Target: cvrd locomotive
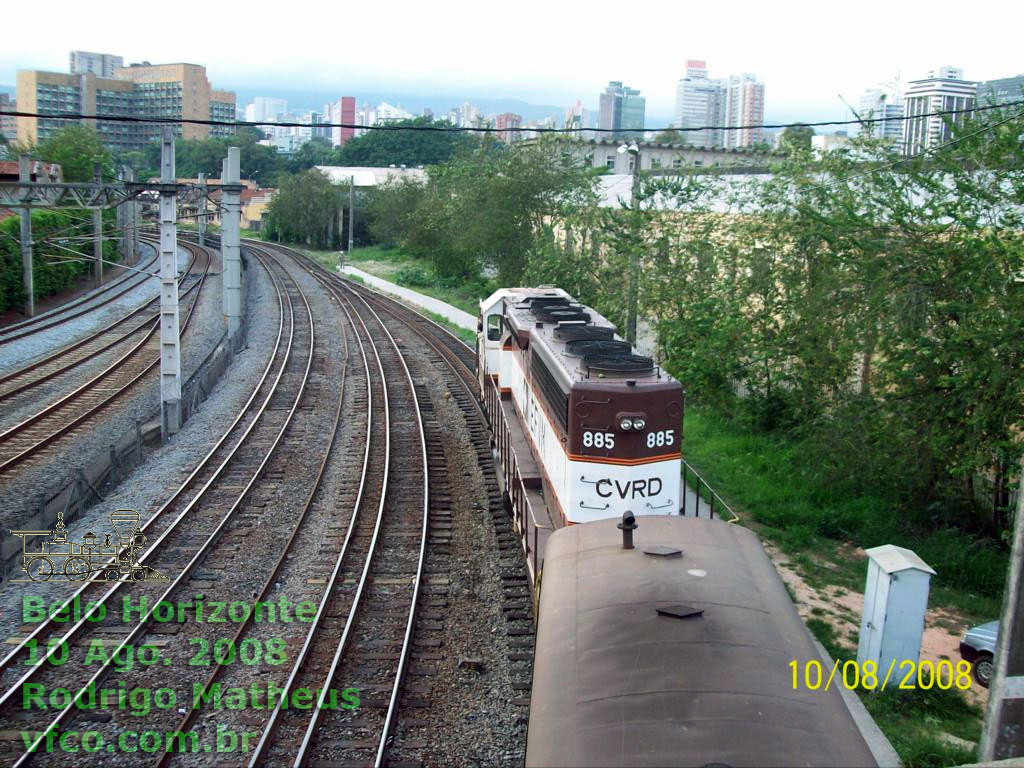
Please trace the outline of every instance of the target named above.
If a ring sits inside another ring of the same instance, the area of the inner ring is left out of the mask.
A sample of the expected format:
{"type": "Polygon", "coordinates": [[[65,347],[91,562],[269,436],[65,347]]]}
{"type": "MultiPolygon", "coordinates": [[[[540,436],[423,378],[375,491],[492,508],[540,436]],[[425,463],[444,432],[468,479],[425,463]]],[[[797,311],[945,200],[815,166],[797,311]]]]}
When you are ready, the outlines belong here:
{"type": "Polygon", "coordinates": [[[615,326],[594,310],[578,303],[562,289],[545,287],[501,289],[482,302],[478,368],[481,390],[496,437],[506,486],[535,576],[538,552],[551,530],[567,525],[621,516],[626,509],[637,515],[673,515],[679,512],[683,394],[680,383],[658,367],[651,358],[637,355],[630,344],[615,335],[615,326]]]}

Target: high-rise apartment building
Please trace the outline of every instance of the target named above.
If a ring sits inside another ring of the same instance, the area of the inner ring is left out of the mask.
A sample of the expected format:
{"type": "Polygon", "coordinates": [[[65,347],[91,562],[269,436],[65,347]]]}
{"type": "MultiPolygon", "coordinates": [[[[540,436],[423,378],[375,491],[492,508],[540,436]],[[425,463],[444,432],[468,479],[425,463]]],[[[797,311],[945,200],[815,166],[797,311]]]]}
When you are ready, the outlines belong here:
{"type": "Polygon", "coordinates": [[[252,103],[246,106],[246,121],[257,123],[273,123],[281,119],[288,111],[287,100],[273,97],[256,96],[252,103]]]}
{"type": "Polygon", "coordinates": [[[522,116],[512,113],[504,113],[496,116],[496,129],[503,142],[508,144],[519,140],[520,134],[519,130],[522,126],[523,120],[522,116]]]}
{"type": "Polygon", "coordinates": [[[71,51],[69,57],[69,73],[74,74],[85,74],[90,73],[100,77],[113,78],[116,69],[123,66],[123,57],[110,54],[81,51],[71,51]]]}
{"type": "Polygon", "coordinates": [[[865,120],[876,120],[880,121],[861,126],[860,132],[885,140],[897,142],[901,141],[903,134],[903,123],[904,105],[899,94],[887,89],[877,88],[870,88],[865,91],[860,99],[858,107],[858,117],[865,120]]]}
{"type": "Polygon", "coordinates": [[[908,157],[949,140],[955,127],[961,125],[975,105],[977,96],[977,82],[963,79],[963,69],[947,66],[929,74],[926,78],[910,82],[904,100],[903,150],[908,157]],[[961,111],[960,114],[938,116],[935,112],[961,111]]]}
{"type": "Polygon", "coordinates": [[[748,147],[765,141],[762,127],[764,120],[764,85],[758,82],[753,74],[744,74],[739,76],[731,76],[726,85],[726,98],[725,125],[733,129],[725,131],[724,144],[726,148],[748,147]]]}
{"type": "Polygon", "coordinates": [[[695,131],[683,131],[688,144],[710,148],[735,148],[751,146],[767,140],[762,127],[764,119],[764,86],[751,73],[722,79],[709,79],[705,61],[689,59],[685,76],[678,81],[676,98],[675,123],[676,128],[701,128],[695,131]]]}
{"type": "Polygon", "coordinates": [[[1024,100],[1024,73],[1016,76],[980,82],[977,88],[977,101],[979,106],[1000,105],[1024,100]]]}
{"type": "Polygon", "coordinates": [[[356,135],[356,129],[351,127],[347,128],[336,127],[338,123],[353,126],[357,124],[356,107],[356,97],[342,97],[337,101],[331,102],[324,107],[324,122],[336,125],[329,128],[331,141],[334,146],[339,147],[343,146],[356,135]]]}
{"type": "Polygon", "coordinates": [[[188,64],[155,65],[142,64],[115,69],[114,78],[99,77],[91,73],[73,74],[20,70],[17,77],[17,102],[24,112],[39,113],[41,117],[18,117],[18,141],[24,143],[38,144],[68,124],[68,120],[56,118],[62,114],[97,115],[80,121],[95,128],[106,146],[116,150],[139,149],[160,137],[161,124],[111,121],[102,117],[120,117],[210,120],[226,124],[217,126],[184,123],[175,126],[176,134],[186,139],[202,139],[234,135],[235,93],[212,89],[203,66],[188,64]]]}
{"type": "Polygon", "coordinates": [[[620,81],[610,81],[604,92],[600,95],[599,118],[599,128],[612,131],[612,138],[638,138],[642,136],[645,119],[645,98],[641,96],[639,90],[627,87],[620,81]]]}
{"type": "Polygon", "coordinates": [[[726,90],[721,81],[709,79],[705,61],[689,59],[685,76],[679,80],[677,86],[674,127],[686,129],[684,136],[687,144],[710,148],[724,146],[723,132],[717,127],[725,123],[726,90]]]}

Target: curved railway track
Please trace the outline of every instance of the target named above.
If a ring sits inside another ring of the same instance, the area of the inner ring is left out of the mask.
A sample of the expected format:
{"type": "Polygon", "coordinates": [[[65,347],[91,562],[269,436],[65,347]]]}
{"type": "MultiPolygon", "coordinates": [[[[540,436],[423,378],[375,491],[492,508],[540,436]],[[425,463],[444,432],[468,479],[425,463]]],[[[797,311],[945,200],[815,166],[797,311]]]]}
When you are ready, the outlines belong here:
{"type": "MultiPolygon", "coordinates": [[[[140,310],[144,322],[133,327],[117,341],[126,341],[127,348],[97,374],[91,375],[71,391],[0,433],[0,476],[6,475],[29,460],[47,460],[59,446],[54,444],[64,436],[76,430],[87,429],[92,418],[132,388],[159,364],[159,299],[146,303],[140,310]]],[[[200,273],[188,273],[191,285],[182,292],[179,286],[179,299],[192,295],[181,329],[183,333],[187,331],[210,267],[211,257],[209,251],[188,244],[196,259],[202,262],[200,273]]],[[[56,361],[57,374],[101,354],[112,345],[101,345],[99,349],[77,358],[77,362],[63,363],[56,361]]]]}
{"type": "MultiPolygon", "coordinates": [[[[104,352],[124,342],[136,339],[137,335],[149,329],[159,316],[159,296],[132,310],[113,322],[79,339],[16,370],[0,375],[0,402],[7,400],[95,358],[104,352]]],[[[200,249],[186,241],[181,243],[190,252],[190,258],[185,270],[186,276],[191,272],[200,249]]],[[[196,289],[197,281],[192,281],[191,285],[181,293],[182,298],[196,289]]]]}
{"type": "MultiPolygon", "coordinates": [[[[300,406],[315,359],[315,319],[298,283],[287,272],[288,259],[317,280],[337,306],[345,349],[340,389],[316,466],[302,466],[311,481],[289,523],[291,535],[281,536],[265,570],[231,586],[224,577],[215,585],[218,599],[236,598],[248,602],[272,598],[300,565],[299,551],[307,552],[321,498],[325,470],[334,454],[348,477],[334,506],[337,545],[323,548],[304,567],[329,575],[319,592],[315,616],[303,636],[291,639],[286,665],[244,669],[215,666],[211,673],[188,681],[208,691],[219,680],[232,684],[231,676],[269,676],[287,691],[319,688],[322,704],[332,690],[357,688],[363,702],[355,718],[345,709],[272,708],[259,726],[259,744],[247,758],[250,765],[331,761],[380,766],[386,761],[401,711],[404,675],[411,656],[423,586],[432,509],[444,484],[445,461],[432,420],[432,407],[406,356],[404,331],[397,340],[388,325],[397,321],[430,344],[430,361],[447,365],[445,375],[459,404],[482,415],[473,392],[473,353],[465,344],[424,316],[352,285],[286,248],[245,245],[273,277],[281,312],[276,345],[262,377],[234,423],[166,503],[147,520],[142,530],[152,543],[139,562],[177,577],[172,582],[134,582],[131,599],[172,600],[188,597],[212,559],[232,557],[241,540],[254,547],[263,509],[243,511],[247,499],[268,492],[259,480],[272,477],[271,486],[296,466],[298,454],[311,451],[303,432],[289,437],[289,426],[300,406]],[[363,450],[339,450],[339,420],[348,430],[349,442],[363,450]],[[341,419],[343,406],[358,417],[341,419]]],[[[86,635],[104,637],[119,649],[143,643],[152,622],[152,612],[131,627],[109,620],[95,624],[88,619],[122,591],[124,582],[86,582],[67,602],[95,603],[71,628],[45,620],[0,662],[6,690],[0,698],[0,723],[39,732],[38,745],[52,732],[66,727],[75,714],[73,706],[48,719],[36,712],[32,723],[10,709],[23,685],[33,682],[81,693],[112,670],[109,662],[97,669],[81,665],[86,635]],[[59,668],[47,664],[45,657],[24,671],[29,642],[71,648],[72,658],[59,668]]],[[[154,710],[146,725],[184,732],[194,727],[203,710],[189,708],[180,719],[154,710]]],[[[202,629],[186,623],[170,652],[183,666],[192,652],[184,642],[202,629]]],[[[232,628],[236,644],[263,631],[251,618],[232,628]]],[[[163,683],[140,672],[133,684],[155,687],[163,683]]],[[[27,764],[35,754],[29,748],[13,764],[27,764]]],[[[471,426],[475,443],[486,440],[486,432],[471,426]]],[[[157,765],[174,760],[173,754],[163,753],[157,765]]]]}
{"type": "Polygon", "coordinates": [[[98,289],[90,291],[68,302],[28,319],[0,328],[0,346],[56,326],[106,305],[154,277],[159,277],[158,273],[148,273],[157,262],[160,255],[155,244],[151,243],[154,254],[146,260],[135,265],[130,271],[98,289]],[[148,274],[141,274],[135,270],[141,270],[148,274]]]}
{"type": "MultiPolygon", "coordinates": [[[[272,457],[286,444],[285,433],[297,411],[312,369],[315,338],[312,314],[302,290],[284,271],[270,261],[265,263],[274,283],[279,315],[277,339],[263,374],[231,426],[162,507],[152,514],[141,530],[152,543],[139,562],[154,569],[174,574],[173,580],[132,582],[132,600],[147,596],[149,607],[190,585],[198,569],[217,548],[224,550],[223,535],[229,531],[236,537],[246,535],[242,529],[254,515],[242,511],[272,457]]],[[[102,615],[127,582],[89,582],[84,583],[67,602],[91,603],[90,610],[67,630],[51,620],[44,621],[0,662],[6,681],[16,676],[0,699],[5,721],[17,714],[18,726],[40,733],[37,745],[75,715],[75,707],[66,708],[51,719],[46,712],[33,712],[27,724],[22,713],[10,711],[24,685],[34,682],[49,688],[59,686],[81,695],[110,672],[115,654],[141,641],[153,620],[152,609],[127,626],[116,609],[99,623],[89,620],[102,615]],[[69,648],[72,659],[60,668],[48,664],[46,655],[22,673],[21,665],[28,656],[30,646],[49,639],[52,649],[69,648]],[[87,634],[104,636],[117,649],[103,665],[85,665],[80,640],[87,634]]],[[[35,754],[31,745],[13,764],[27,764],[35,754]]],[[[291,454],[303,451],[302,444],[290,447],[291,454]]],[[[245,574],[241,574],[247,590],[251,588],[245,574]]]]}

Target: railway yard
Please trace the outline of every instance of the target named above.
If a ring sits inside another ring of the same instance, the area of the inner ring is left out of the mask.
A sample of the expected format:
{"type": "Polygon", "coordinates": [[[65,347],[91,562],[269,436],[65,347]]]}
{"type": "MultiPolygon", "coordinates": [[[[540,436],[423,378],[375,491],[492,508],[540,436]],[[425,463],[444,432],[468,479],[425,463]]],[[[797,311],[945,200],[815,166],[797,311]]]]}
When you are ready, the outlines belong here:
{"type": "MultiPolygon", "coordinates": [[[[221,253],[181,237],[179,298],[185,419],[180,432],[160,441],[160,304],[157,279],[135,272],[27,322],[0,328],[0,507],[6,543],[0,619],[5,643],[0,662],[0,763],[92,766],[100,755],[46,747],[48,734],[90,731],[121,764],[521,765],[524,760],[534,637],[531,594],[521,551],[502,504],[487,424],[476,395],[475,352],[443,328],[407,307],[330,273],[294,249],[243,240],[243,322],[239,337],[227,340],[221,306],[221,253]],[[37,557],[26,573],[21,540],[44,529],[71,543],[66,562],[37,557]],[[27,598],[40,606],[70,601],[81,610],[72,615],[23,612],[27,598]],[[162,734],[189,734],[199,747],[166,749],[162,734]],[[111,706],[87,705],[107,689],[111,706]],[[134,560],[119,564],[127,540],[134,560]],[[104,547],[116,556],[92,564],[104,547]]],[[[136,269],[151,270],[157,244],[143,240],[136,269]]]]}

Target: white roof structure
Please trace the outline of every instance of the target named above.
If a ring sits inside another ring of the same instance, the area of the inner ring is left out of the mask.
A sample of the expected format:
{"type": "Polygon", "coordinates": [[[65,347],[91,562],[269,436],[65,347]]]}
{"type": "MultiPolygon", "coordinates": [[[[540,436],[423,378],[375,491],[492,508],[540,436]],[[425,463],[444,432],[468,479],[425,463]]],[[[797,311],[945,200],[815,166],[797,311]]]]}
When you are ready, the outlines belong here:
{"type": "Polygon", "coordinates": [[[929,566],[915,553],[908,549],[893,545],[885,545],[866,550],[866,554],[873,560],[887,573],[895,573],[907,570],[919,570],[933,575],[937,573],[929,566]]]}
{"type": "Polygon", "coordinates": [[[354,186],[363,188],[380,186],[390,179],[411,178],[418,180],[426,179],[426,173],[422,168],[372,167],[318,166],[314,167],[327,177],[332,184],[348,184],[350,178],[354,178],[354,186]]]}

